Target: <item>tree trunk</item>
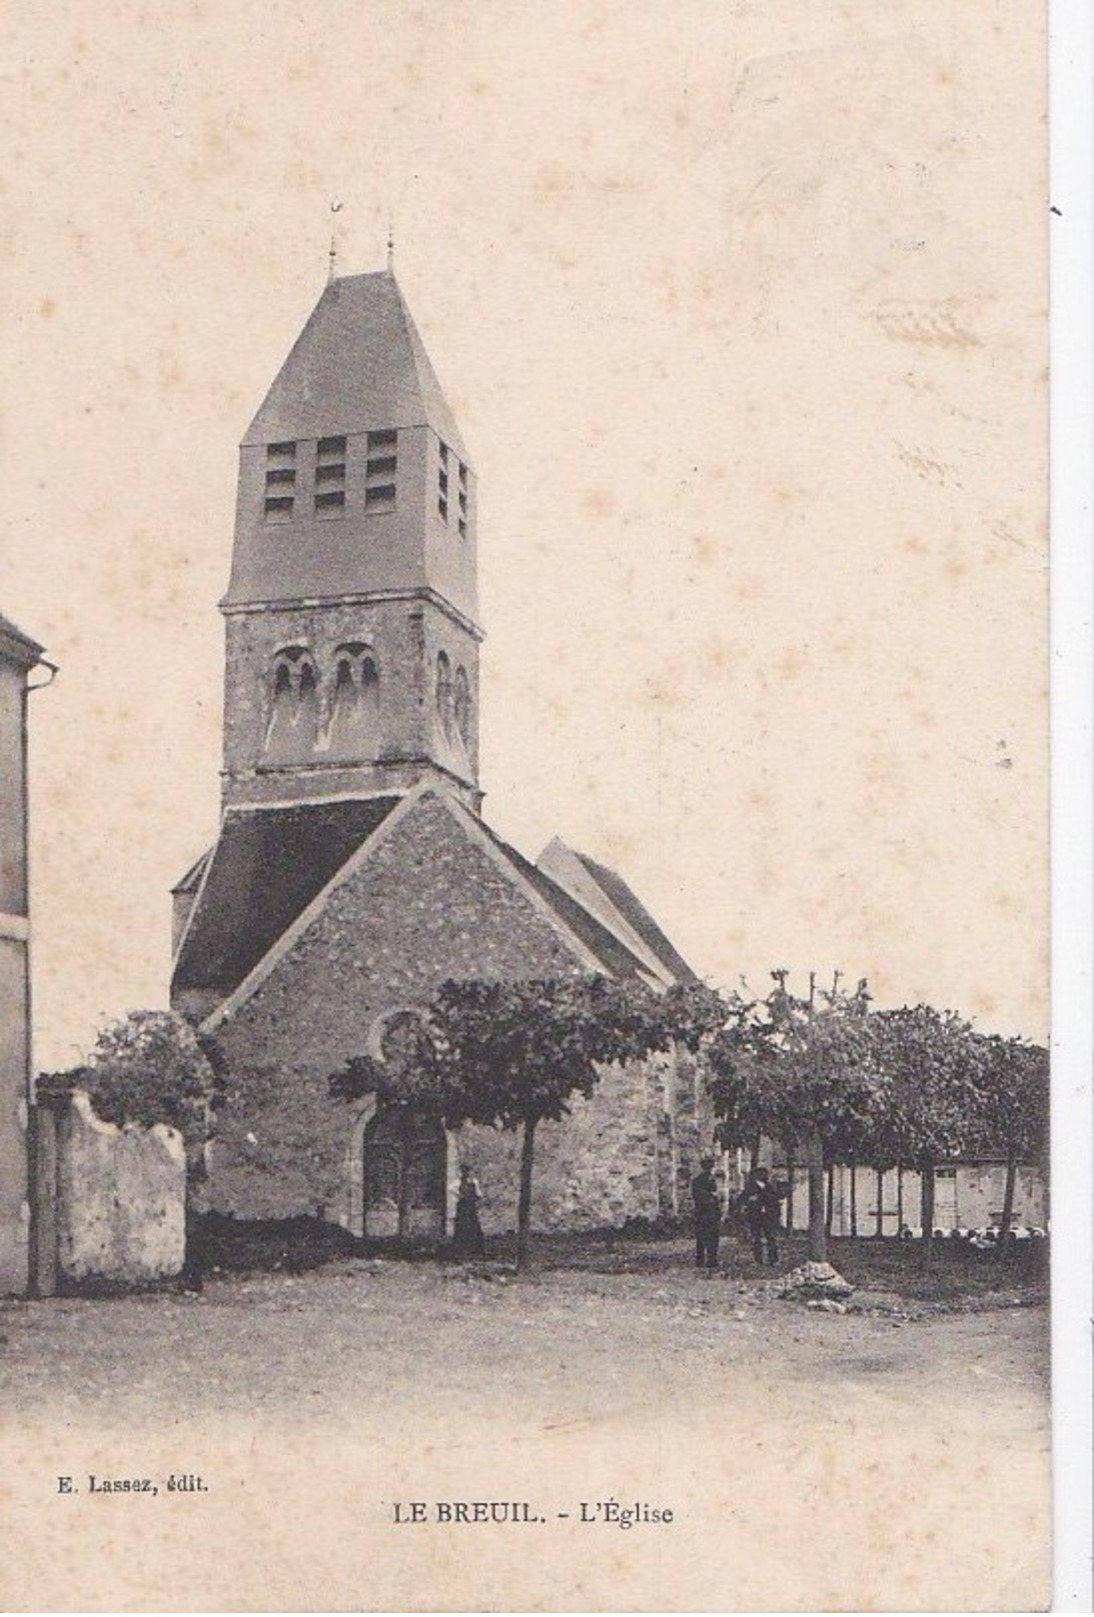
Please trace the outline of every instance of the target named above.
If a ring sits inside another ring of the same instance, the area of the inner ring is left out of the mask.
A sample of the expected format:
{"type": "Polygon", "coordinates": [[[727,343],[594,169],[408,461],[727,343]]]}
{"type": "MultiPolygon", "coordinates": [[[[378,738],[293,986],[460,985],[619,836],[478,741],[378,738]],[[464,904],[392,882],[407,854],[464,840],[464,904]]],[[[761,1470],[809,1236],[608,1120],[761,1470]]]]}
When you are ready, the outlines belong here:
{"type": "Polygon", "coordinates": [[[809,1191],[809,1254],[811,1261],[827,1262],[826,1199],[826,1179],[822,1141],[818,1133],[811,1133],[806,1140],[806,1155],[809,1191]]]}
{"type": "Polygon", "coordinates": [[[516,1266],[518,1270],[525,1267],[529,1247],[532,1177],[534,1154],[534,1137],[538,1120],[535,1116],[526,1118],[523,1128],[518,1209],[516,1266]]]}
{"type": "Polygon", "coordinates": [[[884,1170],[878,1167],[875,1171],[876,1179],[876,1191],[877,1203],[875,1235],[879,1238],[884,1236],[884,1170]]]}
{"type": "Polygon", "coordinates": [[[925,1261],[929,1262],[933,1248],[934,1209],[935,1203],[935,1165],[933,1159],[920,1164],[921,1180],[921,1219],[923,1235],[925,1261]]]}
{"type": "Polygon", "coordinates": [[[896,1171],[897,1175],[897,1211],[898,1233],[902,1233],[905,1227],[903,1189],[903,1166],[898,1164],[896,1171]]]}
{"type": "Polygon", "coordinates": [[[857,1165],[854,1157],[852,1156],[849,1167],[850,1177],[850,1211],[851,1237],[856,1240],[858,1236],[857,1201],[857,1165]]]}
{"type": "Polygon", "coordinates": [[[834,1213],[834,1190],[835,1164],[829,1164],[826,1171],[826,1199],[825,1230],[827,1236],[831,1236],[834,1213]]]}
{"type": "Polygon", "coordinates": [[[184,1185],[184,1264],[181,1277],[184,1291],[199,1292],[203,1290],[203,1276],[201,1263],[196,1248],[196,1235],[197,1213],[194,1172],[188,1159],[186,1166],[184,1185]]]}
{"type": "Polygon", "coordinates": [[[1016,1186],[1017,1166],[1017,1154],[1014,1149],[1008,1149],[1003,1205],[998,1242],[999,1255],[1001,1259],[1005,1256],[1013,1213],[1016,1186]]]}
{"type": "Polygon", "coordinates": [[[753,1137],[750,1150],[750,1173],[754,1174],[759,1164],[762,1136],[758,1130],[753,1137]]]}
{"type": "Polygon", "coordinates": [[[794,1204],[796,1164],[792,1156],[789,1156],[787,1165],[788,1175],[787,1218],[787,1233],[788,1237],[792,1236],[794,1231],[794,1204]]]}

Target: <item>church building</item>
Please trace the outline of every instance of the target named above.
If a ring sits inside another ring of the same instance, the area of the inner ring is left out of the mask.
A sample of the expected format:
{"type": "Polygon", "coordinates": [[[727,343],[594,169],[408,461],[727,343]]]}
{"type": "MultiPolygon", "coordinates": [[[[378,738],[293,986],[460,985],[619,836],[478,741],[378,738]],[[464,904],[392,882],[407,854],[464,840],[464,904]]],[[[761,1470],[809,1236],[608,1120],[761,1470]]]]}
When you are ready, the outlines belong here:
{"type": "MultiPolygon", "coordinates": [[[[598,973],[663,989],[693,973],[621,877],[555,839],[534,863],[505,843],[483,819],[479,767],[481,619],[477,591],[477,484],[469,454],[391,270],[330,280],[241,443],[232,576],[221,604],[226,630],[222,816],[216,841],[174,888],[173,1006],[220,1041],[236,1093],[210,1157],[211,1204],[245,1218],[314,1214],[370,1236],[440,1235],[449,1230],[460,1164],[470,1163],[482,1184],[486,1229],[515,1226],[519,1143],[510,1133],[469,1127],[448,1135],[437,1120],[406,1109],[331,1101],[327,1078],[354,1055],[390,1055],[406,1022],[447,978],[513,980],[598,973]]],[[[571,1118],[538,1130],[533,1226],[585,1229],[687,1211],[687,1184],[711,1123],[697,1077],[683,1055],[608,1071],[590,1101],[577,1101],[571,1118]]]]}

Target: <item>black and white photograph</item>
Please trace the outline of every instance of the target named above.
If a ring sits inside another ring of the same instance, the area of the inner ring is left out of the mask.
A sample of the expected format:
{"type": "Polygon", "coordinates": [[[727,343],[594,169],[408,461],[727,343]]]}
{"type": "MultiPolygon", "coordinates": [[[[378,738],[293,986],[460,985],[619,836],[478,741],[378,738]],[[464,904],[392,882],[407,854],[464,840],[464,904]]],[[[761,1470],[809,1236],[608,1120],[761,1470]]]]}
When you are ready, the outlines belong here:
{"type": "Polygon", "coordinates": [[[1047,15],[1024,0],[623,4],[622,0],[141,3],[6,6],[4,498],[0,585],[0,1604],[10,1611],[1041,1610],[1052,1600],[1050,1019],[1047,15]]]}

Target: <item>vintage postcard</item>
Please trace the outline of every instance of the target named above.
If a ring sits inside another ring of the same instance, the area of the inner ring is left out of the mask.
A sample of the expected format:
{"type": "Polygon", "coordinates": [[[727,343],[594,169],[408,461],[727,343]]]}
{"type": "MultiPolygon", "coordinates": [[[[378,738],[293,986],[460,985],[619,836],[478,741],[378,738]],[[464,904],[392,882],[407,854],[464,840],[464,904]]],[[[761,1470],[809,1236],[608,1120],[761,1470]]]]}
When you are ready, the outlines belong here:
{"type": "Polygon", "coordinates": [[[1030,1610],[1050,1601],[1047,320],[1046,14],[1028,0],[739,0],[265,4],[5,6],[5,516],[0,554],[0,1085],[0,1602],[8,1610],[1030,1610]]]}

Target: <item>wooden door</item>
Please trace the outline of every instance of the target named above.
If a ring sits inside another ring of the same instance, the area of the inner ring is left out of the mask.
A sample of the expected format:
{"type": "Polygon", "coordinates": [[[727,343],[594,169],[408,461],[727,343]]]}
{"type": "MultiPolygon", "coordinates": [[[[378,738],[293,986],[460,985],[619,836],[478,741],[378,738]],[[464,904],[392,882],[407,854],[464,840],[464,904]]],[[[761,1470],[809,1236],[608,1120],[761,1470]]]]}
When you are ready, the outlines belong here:
{"type": "Polygon", "coordinates": [[[446,1139],[439,1121],[416,1107],[390,1106],[378,1111],[366,1130],[364,1146],[364,1227],[366,1235],[376,1238],[438,1237],[444,1235],[446,1188],[446,1139]]]}

